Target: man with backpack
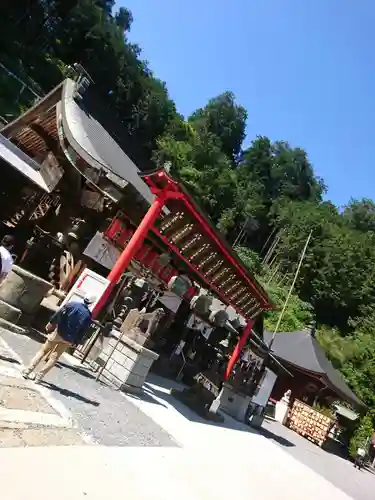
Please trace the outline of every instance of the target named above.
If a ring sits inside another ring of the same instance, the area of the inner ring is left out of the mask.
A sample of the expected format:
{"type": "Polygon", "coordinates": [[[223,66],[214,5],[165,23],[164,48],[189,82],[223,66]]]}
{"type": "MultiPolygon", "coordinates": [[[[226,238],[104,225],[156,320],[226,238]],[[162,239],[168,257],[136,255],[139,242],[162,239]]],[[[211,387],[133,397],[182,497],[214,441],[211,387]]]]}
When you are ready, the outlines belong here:
{"type": "Polygon", "coordinates": [[[87,330],[92,322],[92,316],[89,305],[95,301],[92,297],[86,296],[82,302],[76,301],[69,302],[57,311],[46,326],[46,330],[48,334],[47,340],[29,364],[22,372],[22,377],[32,379],[37,383],[41,382],[45,376],[56,363],[61,356],[69,347],[80,344],[87,330]],[[39,364],[43,359],[45,362],[44,366],[34,375],[34,371],[39,364]]]}

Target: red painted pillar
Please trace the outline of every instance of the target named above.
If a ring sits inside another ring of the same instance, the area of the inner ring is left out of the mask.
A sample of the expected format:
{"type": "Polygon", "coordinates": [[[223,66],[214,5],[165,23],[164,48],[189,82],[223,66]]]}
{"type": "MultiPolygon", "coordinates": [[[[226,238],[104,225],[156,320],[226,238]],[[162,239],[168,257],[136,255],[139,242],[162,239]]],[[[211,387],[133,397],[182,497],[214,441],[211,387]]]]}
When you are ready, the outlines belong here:
{"type": "Polygon", "coordinates": [[[228,363],[225,374],[225,381],[227,381],[240,355],[242,350],[246,343],[246,342],[250,335],[253,327],[255,323],[255,319],[251,319],[247,324],[243,331],[242,335],[239,340],[236,346],[228,363]]]}
{"type": "Polygon", "coordinates": [[[154,200],[151,206],[118,259],[107,278],[110,282],[108,286],[93,310],[93,316],[95,319],[105,304],[113,289],[130,263],[140,246],[143,242],[147,234],[159,215],[165,203],[165,196],[157,196],[154,200]]]}

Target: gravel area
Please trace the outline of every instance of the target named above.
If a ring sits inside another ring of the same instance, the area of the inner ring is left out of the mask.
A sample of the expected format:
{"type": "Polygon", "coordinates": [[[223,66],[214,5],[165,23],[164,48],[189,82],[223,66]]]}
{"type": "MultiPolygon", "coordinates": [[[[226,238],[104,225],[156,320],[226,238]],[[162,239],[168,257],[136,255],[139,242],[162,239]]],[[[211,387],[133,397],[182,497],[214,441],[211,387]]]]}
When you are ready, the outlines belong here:
{"type": "Polygon", "coordinates": [[[21,387],[17,386],[16,383],[11,383],[5,384],[2,377],[0,377],[0,403],[1,407],[8,409],[24,410],[47,413],[56,413],[53,409],[40,394],[40,393],[29,388],[21,387]]]}
{"type": "MultiPolygon", "coordinates": [[[[57,366],[53,368],[46,378],[45,386],[52,390],[54,397],[63,403],[70,412],[77,423],[80,430],[91,436],[96,443],[109,446],[177,446],[173,438],[136,407],[121,393],[103,385],[95,381],[94,377],[88,370],[78,367],[73,367],[65,363],[62,357],[62,362],[57,366]]],[[[33,338],[16,334],[0,328],[0,335],[9,346],[27,363],[33,356],[40,345],[41,337],[37,341],[33,338]]]]}
{"type": "Polygon", "coordinates": [[[75,429],[28,426],[27,428],[7,427],[2,427],[0,422],[0,448],[28,447],[33,446],[68,446],[77,445],[81,446],[86,444],[84,440],[79,435],[75,429]]]}

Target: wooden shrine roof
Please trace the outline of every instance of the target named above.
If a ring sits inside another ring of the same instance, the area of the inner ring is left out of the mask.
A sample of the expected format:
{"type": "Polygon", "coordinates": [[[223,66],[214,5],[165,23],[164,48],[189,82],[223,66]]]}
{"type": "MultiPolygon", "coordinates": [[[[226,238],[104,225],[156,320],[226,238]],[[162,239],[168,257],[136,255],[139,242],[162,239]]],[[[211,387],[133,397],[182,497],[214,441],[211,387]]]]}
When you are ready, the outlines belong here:
{"type": "MultiPolygon", "coordinates": [[[[359,408],[364,408],[365,406],[361,400],[356,396],[346,383],[340,372],[336,370],[327,358],[323,349],[318,342],[310,329],[306,329],[296,332],[284,332],[276,333],[272,347],[272,352],[280,361],[305,373],[319,378],[330,388],[344,400],[359,408]]],[[[273,335],[269,332],[264,332],[264,340],[269,346],[273,335]]]]}
{"type": "Polygon", "coordinates": [[[10,140],[21,149],[32,157],[44,156],[51,148],[55,149],[58,141],[58,134],[56,114],[56,105],[61,99],[61,95],[63,83],[55,88],[43,99],[12,122],[5,126],[1,130],[1,134],[10,140]]]}
{"type": "Polygon", "coordinates": [[[93,115],[92,112],[96,107],[91,97],[89,110],[81,99],[76,99],[77,83],[71,79],[66,79],[39,102],[15,120],[1,129],[1,134],[11,141],[32,158],[44,160],[47,153],[51,151],[61,159],[68,155],[68,162],[73,163],[92,184],[109,192],[105,186],[108,180],[122,190],[128,184],[133,187],[140,196],[150,204],[153,198],[149,188],[138,175],[139,169],[122,149],[111,135],[93,115]],[[98,177],[102,178],[100,183],[98,177]]]}
{"type": "Polygon", "coordinates": [[[227,305],[231,306],[240,314],[249,319],[260,311],[272,308],[272,303],[263,288],[245,267],[239,258],[222,236],[212,224],[184,187],[173,179],[163,169],[143,175],[144,180],[148,184],[155,195],[162,195],[168,192],[171,197],[165,202],[169,211],[168,215],[163,214],[157,221],[152,230],[167,246],[183,260],[194,274],[199,277],[201,282],[227,305]]]}

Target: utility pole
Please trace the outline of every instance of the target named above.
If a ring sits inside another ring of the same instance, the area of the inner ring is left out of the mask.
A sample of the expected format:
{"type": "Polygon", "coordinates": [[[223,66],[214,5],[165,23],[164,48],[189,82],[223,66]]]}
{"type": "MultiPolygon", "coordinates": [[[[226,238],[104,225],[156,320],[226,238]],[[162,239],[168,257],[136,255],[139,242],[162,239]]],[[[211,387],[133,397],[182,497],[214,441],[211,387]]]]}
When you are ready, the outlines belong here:
{"type": "Polygon", "coordinates": [[[293,290],[303,262],[310,240],[312,236],[312,231],[310,231],[303,249],[295,275],[289,291],[288,295],[286,299],[282,310],[280,314],[273,334],[271,340],[269,347],[270,351],[277,332],[279,328],[288,303],[293,290]]]}
{"type": "Polygon", "coordinates": [[[233,244],[233,248],[240,244],[242,242],[243,238],[246,234],[247,228],[249,221],[249,217],[247,217],[242,226],[233,244]]]}
{"type": "Polygon", "coordinates": [[[271,259],[272,255],[273,255],[280,240],[284,232],[284,228],[282,228],[276,235],[274,240],[271,244],[263,259],[262,263],[263,267],[264,265],[268,265],[271,259]]]}

